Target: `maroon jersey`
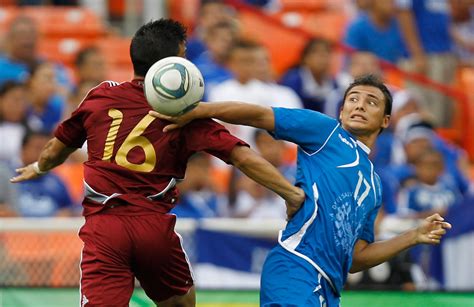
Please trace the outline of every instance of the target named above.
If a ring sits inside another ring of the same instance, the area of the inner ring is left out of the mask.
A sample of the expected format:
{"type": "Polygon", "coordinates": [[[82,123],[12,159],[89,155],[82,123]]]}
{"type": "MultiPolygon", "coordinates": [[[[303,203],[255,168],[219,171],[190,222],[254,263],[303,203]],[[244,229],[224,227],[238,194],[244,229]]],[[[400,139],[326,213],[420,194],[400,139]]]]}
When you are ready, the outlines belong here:
{"type": "Polygon", "coordinates": [[[88,160],[84,164],[84,177],[86,189],[86,196],[84,200],[84,216],[101,210],[105,205],[112,206],[125,202],[130,205],[116,211],[125,214],[154,210],[167,213],[173,206],[174,198],[165,196],[177,194],[175,186],[176,180],[184,178],[188,158],[195,152],[205,151],[229,163],[230,153],[236,145],[246,145],[243,141],[233,136],[220,124],[210,119],[196,120],[182,128],[165,133],[161,132],[167,122],[148,115],[150,108],[144,96],[142,80],[134,80],[130,82],[119,83],[106,81],[90,91],[84,100],[68,119],[59,125],[55,132],[55,137],[69,147],[80,148],[87,139],[88,160]]]}

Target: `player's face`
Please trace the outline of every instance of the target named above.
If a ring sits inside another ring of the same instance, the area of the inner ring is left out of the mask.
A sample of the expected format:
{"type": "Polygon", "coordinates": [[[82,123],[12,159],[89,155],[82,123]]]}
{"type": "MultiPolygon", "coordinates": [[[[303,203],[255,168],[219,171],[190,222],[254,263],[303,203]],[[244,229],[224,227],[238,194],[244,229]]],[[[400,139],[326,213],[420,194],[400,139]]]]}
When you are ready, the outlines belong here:
{"type": "Polygon", "coordinates": [[[352,88],[347,95],[341,110],[340,116],[340,120],[344,128],[356,136],[368,136],[379,132],[381,128],[385,128],[388,127],[390,115],[385,115],[385,98],[381,90],[376,87],[370,86],[360,85],[352,88]]]}
{"type": "Polygon", "coordinates": [[[416,174],[419,180],[424,183],[432,185],[436,183],[438,179],[442,174],[444,169],[443,158],[440,154],[436,153],[427,154],[422,157],[416,162],[415,167],[416,174]]]}

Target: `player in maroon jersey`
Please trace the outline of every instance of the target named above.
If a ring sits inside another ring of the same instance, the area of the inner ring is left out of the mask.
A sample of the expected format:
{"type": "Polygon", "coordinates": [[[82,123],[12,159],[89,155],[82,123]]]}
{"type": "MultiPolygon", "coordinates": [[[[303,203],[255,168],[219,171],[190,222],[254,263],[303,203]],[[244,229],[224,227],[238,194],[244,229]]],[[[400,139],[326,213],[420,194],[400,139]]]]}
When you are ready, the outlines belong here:
{"type": "Polygon", "coordinates": [[[17,170],[20,174],[10,181],[17,182],[35,178],[60,164],[87,140],[88,159],[84,164],[84,172],[86,192],[83,202],[85,223],[78,234],[84,243],[81,266],[81,306],[128,306],[136,276],[148,296],[160,306],[195,306],[195,295],[191,270],[179,237],[174,231],[175,216],[168,213],[175,204],[178,192],[175,186],[177,181],[184,178],[188,158],[195,152],[205,151],[237,167],[250,177],[276,192],[287,201],[289,215],[294,214],[304,199],[303,191],[289,183],[273,166],[250,149],[244,142],[233,136],[221,125],[209,119],[195,121],[184,128],[170,133],[161,132],[168,123],[147,114],[150,109],[143,92],[143,78],[148,70],[156,61],[169,56],[184,56],[186,35],[185,30],[178,22],[163,19],[145,24],[137,31],[132,40],[130,51],[135,77],[132,81],[120,83],[105,81],[90,91],[71,117],[59,125],[55,132],[55,136],[44,148],[37,162],[17,170]]]}

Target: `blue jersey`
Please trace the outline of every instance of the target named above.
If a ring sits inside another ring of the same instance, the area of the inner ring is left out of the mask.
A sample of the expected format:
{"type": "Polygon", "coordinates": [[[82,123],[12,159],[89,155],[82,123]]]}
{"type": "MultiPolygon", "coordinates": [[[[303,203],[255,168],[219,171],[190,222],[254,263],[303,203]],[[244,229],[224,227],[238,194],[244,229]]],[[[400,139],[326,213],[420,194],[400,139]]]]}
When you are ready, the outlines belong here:
{"type": "Polygon", "coordinates": [[[334,119],[320,113],[309,110],[274,108],[275,122],[274,137],[296,143],[298,148],[296,184],[304,189],[307,196],[303,206],[280,233],[279,244],[286,250],[310,263],[331,285],[337,293],[341,291],[352,263],[353,248],[357,240],[361,239],[370,243],[374,241],[374,221],[381,204],[381,183],[368,156],[370,149],[361,142],[357,140],[334,119]]]}
{"type": "Polygon", "coordinates": [[[433,185],[429,185],[418,182],[412,186],[401,190],[399,198],[399,213],[403,215],[407,215],[411,213],[417,213],[435,210],[443,210],[462,202],[462,196],[450,179],[445,176],[441,178],[433,185]]]}

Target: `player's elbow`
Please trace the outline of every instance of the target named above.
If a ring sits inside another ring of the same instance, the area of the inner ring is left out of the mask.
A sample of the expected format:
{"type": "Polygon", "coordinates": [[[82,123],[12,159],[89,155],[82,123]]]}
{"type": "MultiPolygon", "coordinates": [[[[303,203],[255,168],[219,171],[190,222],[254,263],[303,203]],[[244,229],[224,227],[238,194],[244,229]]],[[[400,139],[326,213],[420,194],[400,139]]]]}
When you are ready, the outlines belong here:
{"type": "Polygon", "coordinates": [[[239,146],[239,145],[234,147],[231,154],[231,163],[237,168],[241,170],[246,168],[250,165],[252,160],[253,160],[254,154],[254,153],[249,147],[245,146],[239,146]]]}
{"type": "Polygon", "coordinates": [[[353,263],[349,271],[352,274],[362,271],[363,269],[359,266],[357,264],[353,263]]]}

